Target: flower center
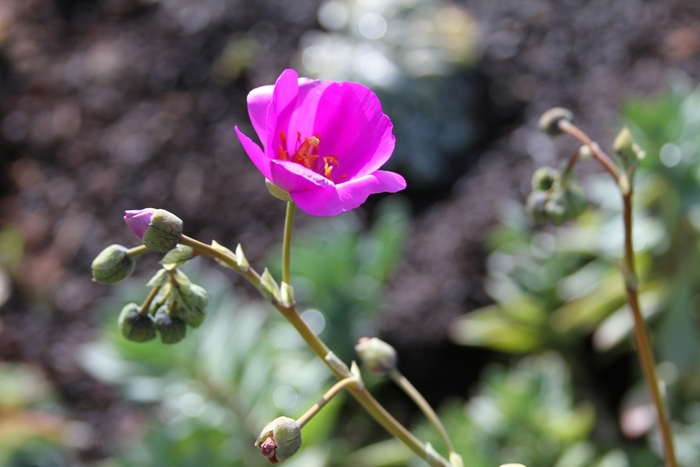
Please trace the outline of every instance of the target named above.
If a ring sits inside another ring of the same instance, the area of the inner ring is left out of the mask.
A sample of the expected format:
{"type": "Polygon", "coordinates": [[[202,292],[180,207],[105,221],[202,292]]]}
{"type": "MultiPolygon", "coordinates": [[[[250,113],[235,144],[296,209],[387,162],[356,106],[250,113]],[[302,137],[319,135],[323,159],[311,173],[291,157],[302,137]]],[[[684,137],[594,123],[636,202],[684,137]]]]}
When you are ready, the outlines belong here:
{"type": "Polygon", "coordinates": [[[307,137],[302,138],[301,133],[297,132],[296,148],[294,154],[290,155],[286,148],[287,146],[287,138],[285,132],[280,131],[280,137],[281,143],[278,148],[278,159],[284,161],[289,161],[297,163],[331,180],[333,169],[339,165],[337,156],[331,155],[321,157],[318,151],[318,147],[320,143],[320,138],[318,134],[307,138],[307,137]]]}

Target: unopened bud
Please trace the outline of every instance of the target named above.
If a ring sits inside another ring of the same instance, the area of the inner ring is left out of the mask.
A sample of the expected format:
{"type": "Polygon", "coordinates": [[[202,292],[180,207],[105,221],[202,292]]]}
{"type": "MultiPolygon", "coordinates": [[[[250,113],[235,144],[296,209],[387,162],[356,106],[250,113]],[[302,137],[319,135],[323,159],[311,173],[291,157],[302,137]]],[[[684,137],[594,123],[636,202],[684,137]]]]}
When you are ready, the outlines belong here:
{"type": "Polygon", "coordinates": [[[185,338],[187,325],[180,319],[174,316],[170,316],[167,307],[161,306],[156,313],[154,320],[155,326],[161,337],[161,341],[165,344],[173,344],[179,342],[185,338]]]}
{"type": "Polygon", "coordinates": [[[536,224],[540,224],[546,222],[547,218],[545,211],[545,205],[549,195],[544,191],[537,190],[530,193],[526,201],[526,210],[532,219],[536,224]]]}
{"type": "Polygon", "coordinates": [[[627,127],[623,127],[615,139],[613,145],[614,150],[622,159],[624,166],[628,167],[645,157],[645,153],[636,143],[627,127]]]}
{"type": "Polygon", "coordinates": [[[397,354],[394,348],[385,342],[375,337],[371,338],[364,337],[359,339],[358,343],[355,347],[355,349],[365,365],[374,373],[381,376],[386,376],[397,367],[397,354]]]}
{"type": "Polygon", "coordinates": [[[548,191],[555,183],[559,181],[560,177],[559,171],[551,167],[544,166],[537,169],[533,174],[531,183],[533,192],[535,190],[548,191]]]}
{"type": "Polygon", "coordinates": [[[204,322],[207,313],[206,308],[208,301],[208,292],[202,287],[195,284],[191,284],[188,286],[182,287],[178,287],[179,295],[177,299],[177,305],[175,309],[174,315],[179,318],[192,328],[198,328],[204,322]]]}
{"type": "Polygon", "coordinates": [[[183,227],[183,221],[170,212],[161,209],[147,208],[140,210],[133,210],[125,211],[124,219],[133,233],[142,240],[144,245],[150,249],[157,252],[165,253],[173,249],[178,243],[182,235],[183,227]]]}
{"type": "Polygon", "coordinates": [[[130,276],[133,272],[136,266],[136,261],[127,254],[127,247],[115,244],[107,247],[93,260],[91,267],[94,280],[104,284],[113,284],[121,281],[130,276]]]}
{"type": "Polygon", "coordinates": [[[259,448],[262,454],[273,464],[279,463],[287,459],[297,452],[302,443],[301,433],[301,429],[294,419],[286,417],[279,417],[265,426],[258,437],[255,446],[259,448]]]}
{"type": "Polygon", "coordinates": [[[265,181],[269,192],[275,197],[283,201],[288,201],[286,202],[293,201],[288,191],[274,184],[266,179],[265,181]]]}
{"type": "Polygon", "coordinates": [[[118,326],[123,336],[128,340],[136,342],[146,342],[156,338],[156,330],[155,325],[150,315],[146,314],[143,315],[139,313],[139,306],[134,303],[130,303],[123,308],[118,319],[118,326]]]}
{"type": "Polygon", "coordinates": [[[539,128],[550,136],[557,136],[563,133],[559,127],[559,123],[562,119],[570,122],[573,121],[573,113],[567,109],[559,107],[555,107],[543,113],[538,122],[539,128]]]}

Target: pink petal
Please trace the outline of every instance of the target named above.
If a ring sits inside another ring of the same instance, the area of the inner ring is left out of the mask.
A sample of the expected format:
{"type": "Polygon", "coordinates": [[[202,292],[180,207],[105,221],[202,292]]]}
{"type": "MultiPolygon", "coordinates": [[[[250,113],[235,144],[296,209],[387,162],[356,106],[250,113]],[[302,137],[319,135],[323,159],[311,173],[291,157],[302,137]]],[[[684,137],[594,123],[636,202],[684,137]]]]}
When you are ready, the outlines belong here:
{"type": "Polygon", "coordinates": [[[260,172],[269,180],[271,179],[270,164],[270,160],[262,151],[258,145],[254,143],[251,139],[242,133],[236,125],[235,130],[237,135],[244,149],[251,160],[260,172]]]}
{"type": "Polygon", "coordinates": [[[125,211],[124,219],[132,232],[140,239],[142,239],[144,234],[149,226],[154,213],[157,210],[154,208],[147,208],[139,210],[129,210],[125,211]]]}
{"type": "Polygon", "coordinates": [[[268,106],[271,103],[274,89],[274,85],[267,85],[253,89],[247,96],[247,105],[250,118],[254,128],[263,145],[267,140],[267,126],[266,119],[268,106]]]}
{"type": "Polygon", "coordinates": [[[392,124],[388,117],[384,115],[378,98],[371,90],[357,83],[341,82],[328,85],[317,105],[314,128],[320,137],[319,153],[336,155],[340,165],[333,172],[335,176],[346,176],[351,179],[375,172],[388,160],[394,149],[395,139],[392,133],[392,124]]]}
{"type": "Polygon", "coordinates": [[[262,142],[268,154],[273,153],[270,151],[276,151],[280,143],[280,138],[279,131],[288,129],[290,119],[295,108],[299,90],[298,77],[297,73],[293,70],[287,68],[280,76],[276,82],[272,98],[267,110],[266,121],[266,140],[262,142]]]}
{"type": "Polygon", "coordinates": [[[386,171],[377,171],[377,172],[331,187],[299,192],[289,192],[293,200],[304,212],[314,216],[333,216],[356,208],[366,201],[369,195],[384,192],[394,193],[406,188],[406,182],[401,175],[386,171]]]}
{"type": "Polygon", "coordinates": [[[334,183],[321,175],[295,162],[287,161],[271,160],[270,169],[272,175],[268,179],[278,186],[290,192],[314,190],[321,188],[330,188],[334,187],[334,183]]]}
{"type": "Polygon", "coordinates": [[[299,92],[297,98],[296,107],[293,112],[287,127],[278,127],[278,131],[283,130],[289,137],[287,151],[293,153],[296,149],[296,132],[300,132],[303,137],[309,137],[315,134],[315,128],[314,128],[316,113],[319,103],[326,89],[333,82],[326,82],[318,80],[312,80],[301,78],[299,80],[299,92]]]}

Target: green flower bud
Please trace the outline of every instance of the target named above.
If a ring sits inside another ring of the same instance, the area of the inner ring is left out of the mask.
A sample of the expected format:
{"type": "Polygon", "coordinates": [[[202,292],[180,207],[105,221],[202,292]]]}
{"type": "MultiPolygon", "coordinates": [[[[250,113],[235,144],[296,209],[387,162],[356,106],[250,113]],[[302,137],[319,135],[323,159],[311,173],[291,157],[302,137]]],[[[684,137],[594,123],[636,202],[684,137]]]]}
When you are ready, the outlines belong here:
{"type": "Polygon", "coordinates": [[[545,212],[545,205],[548,198],[547,192],[537,190],[531,192],[526,201],[526,210],[527,212],[536,224],[541,224],[547,221],[547,216],[545,212]]]}
{"type": "Polygon", "coordinates": [[[565,192],[557,191],[550,195],[544,205],[544,212],[547,220],[558,226],[569,220],[569,211],[565,192]]]}
{"type": "Polygon", "coordinates": [[[614,150],[621,158],[625,167],[629,167],[645,157],[645,153],[636,143],[633,139],[628,127],[623,127],[615,139],[613,145],[614,150]]]}
{"type": "Polygon", "coordinates": [[[160,334],[161,340],[164,344],[173,344],[179,342],[185,338],[187,325],[179,318],[169,315],[167,307],[161,306],[157,311],[155,315],[154,321],[156,329],[160,334]]]}
{"type": "Polygon", "coordinates": [[[564,120],[571,122],[573,121],[573,113],[567,109],[559,107],[555,107],[545,112],[540,118],[538,124],[540,129],[551,136],[557,136],[563,133],[562,132],[559,127],[559,121],[564,120]]]}
{"type": "Polygon", "coordinates": [[[136,261],[127,254],[127,247],[115,244],[107,247],[95,258],[91,265],[93,277],[95,281],[105,284],[112,284],[120,282],[131,275],[135,269],[136,265],[136,261]]]}
{"type": "Polygon", "coordinates": [[[193,283],[188,287],[178,287],[179,294],[176,307],[174,311],[174,315],[183,321],[189,326],[193,328],[198,328],[203,322],[206,317],[206,307],[208,303],[208,292],[202,287],[193,283]]]}
{"type": "Polygon", "coordinates": [[[301,429],[294,419],[286,417],[279,417],[265,426],[256,440],[255,446],[259,448],[262,454],[273,464],[279,463],[287,459],[297,452],[302,443],[301,433],[301,429]]]}
{"type": "Polygon", "coordinates": [[[365,365],[374,373],[381,376],[386,376],[397,367],[397,354],[394,348],[385,342],[375,337],[371,338],[364,337],[359,339],[358,343],[355,347],[355,349],[365,365]]]}
{"type": "Polygon", "coordinates": [[[533,191],[537,190],[546,191],[552,188],[554,184],[559,182],[560,178],[559,171],[551,167],[544,166],[537,169],[533,174],[531,183],[533,191]]]}
{"type": "Polygon", "coordinates": [[[134,303],[130,303],[123,308],[118,319],[118,326],[123,336],[128,340],[136,342],[146,342],[156,338],[156,330],[155,325],[151,316],[147,314],[143,315],[139,313],[139,306],[134,303]]]}
{"type": "Polygon", "coordinates": [[[275,197],[283,201],[288,201],[286,202],[293,201],[288,191],[285,190],[266,179],[265,181],[269,192],[275,197]]]}

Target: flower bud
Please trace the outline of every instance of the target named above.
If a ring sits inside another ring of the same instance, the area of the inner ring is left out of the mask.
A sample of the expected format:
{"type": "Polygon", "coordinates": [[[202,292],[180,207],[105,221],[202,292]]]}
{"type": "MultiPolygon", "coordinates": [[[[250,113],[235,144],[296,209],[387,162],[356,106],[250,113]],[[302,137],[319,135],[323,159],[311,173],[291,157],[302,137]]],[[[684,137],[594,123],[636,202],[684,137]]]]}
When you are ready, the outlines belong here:
{"type": "Polygon", "coordinates": [[[276,464],[287,459],[297,452],[302,443],[301,433],[301,429],[294,419],[286,417],[279,417],[265,426],[258,437],[255,446],[259,448],[261,452],[272,464],[276,464]]]}
{"type": "Polygon", "coordinates": [[[289,192],[278,186],[266,179],[265,181],[269,192],[275,197],[283,201],[288,201],[286,202],[293,201],[289,193],[289,192]]]}
{"type": "Polygon", "coordinates": [[[173,344],[179,342],[185,338],[187,325],[179,318],[169,315],[167,307],[161,306],[157,311],[155,315],[154,321],[156,329],[160,334],[161,340],[164,344],[173,344]]]}
{"type": "Polygon", "coordinates": [[[145,342],[154,339],[156,335],[156,328],[151,316],[147,314],[143,315],[139,313],[139,306],[134,303],[130,303],[123,308],[118,319],[118,326],[123,336],[128,340],[136,342],[145,342]]]}
{"type": "Polygon", "coordinates": [[[541,224],[547,221],[547,216],[545,212],[545,207],[548,197],[547,192],[537,190],[531,192],[527,198],[526,203],[526,210],[532,219],[537,224],[541,224]]]}
{"type": "Polygon", "coordinates": [[[551,136],[557,136],[563,133],[562,132],[559,127],[559,123],[562,119],[570,122],[573,121],[573,113],[567,109],[559,107],[555,107],[545,112],[540,118],[538,124],[540,129],[551,136]]]}
{"type": "Polygon", "coordinates": [[[136,266],[136,261],[127,254],[127,247],[115,244],[107,247],[95,258],[91,265],[93,278],[98,282],[105,284],[113,284],[121,281],[130,276],[133,272],[136,266]]]}
{"type": "Polygon", "coordinates": [[[568,206],[565,193],[562,191],[557,191],[550,195],[544,205],[544,213],[547,219],[555,225],[560,226],[569,219],[568,206]]]}
{"type": "Polygon", "coordinates": [[[147,208],[140,210],[131,210],[125,211],[124,219],[133,233],[142,240],[144,245],[150,249],[157,252],[166,253],[174,248],[178,243],[182,235],[183,225],[183,221],[170,212],[161,209],[147,208]]]}
{"type": "Polygon", "coordinates": [[[546,191],[550,189],[555,183],[559,182],[560,178],[559,171],[551,167],[544,166],[537,169],[533,174],[531,183],[533,191],[537,190],[546,191]]]}
{"type": "Polygon", "coordinates": [[[628,127],[623,127],[614,140],[613,147],[616,153],[622,158],[623,164],[627,168],[645,157],[645,153],[636,143],[633,139],[628,127]]]}
{"type": "Polygon", "coordinates": [[[208,292],[202,287],[192,283],[189,287],[179,287],[180,297],[177,301],[177,304],[174,315],[179,318],[192,328],[198,328],[203,322],[207,315],[206,307],[208,303],[208,292]]]}
{"type": "Polygon", "coordinates": [[[397,354],[394,348],[385,342],[375,337],[371,338],[364,337],[359,339],[358,343],[355,347],[355,349],[365,365],[374,373],[381,376],[387,376],[390,372],[396,368],[397,362],[397,354]]]}

